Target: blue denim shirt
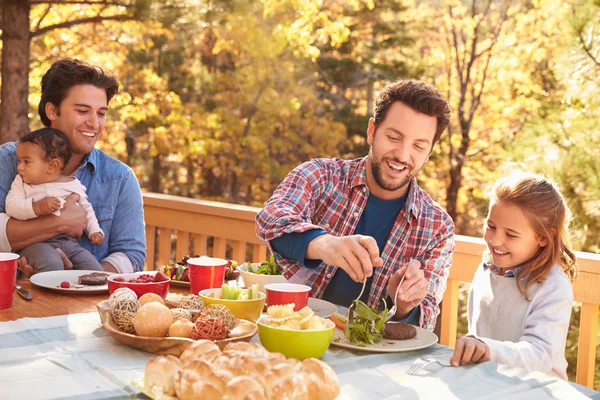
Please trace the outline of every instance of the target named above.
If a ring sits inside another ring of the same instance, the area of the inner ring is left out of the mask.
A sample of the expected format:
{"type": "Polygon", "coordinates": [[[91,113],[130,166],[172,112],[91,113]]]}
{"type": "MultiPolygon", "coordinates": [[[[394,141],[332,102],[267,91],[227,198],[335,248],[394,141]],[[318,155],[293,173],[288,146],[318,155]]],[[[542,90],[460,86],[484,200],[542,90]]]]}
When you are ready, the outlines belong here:
{"type": "MultiPolygon", "coordinates": [[[[128,257],[136,271],[142,271],[144,267],[146,252],[144,215],[143,210],[143,203],[139,184],[131,168],[96,148],[84,158],[75,175],[86,188],[88,200],[92,205],[101,228],[104,232],[105,238],[104,242],[101,246],[92,245],[87,236],[83,235],[80,241],[80,245],[91,252],[99,261],[114,253],[123,253],[128,257]]],[[[5,199],[17,172],[16,141],[0,146],[0,213],[5,213],[5,199]]]]}

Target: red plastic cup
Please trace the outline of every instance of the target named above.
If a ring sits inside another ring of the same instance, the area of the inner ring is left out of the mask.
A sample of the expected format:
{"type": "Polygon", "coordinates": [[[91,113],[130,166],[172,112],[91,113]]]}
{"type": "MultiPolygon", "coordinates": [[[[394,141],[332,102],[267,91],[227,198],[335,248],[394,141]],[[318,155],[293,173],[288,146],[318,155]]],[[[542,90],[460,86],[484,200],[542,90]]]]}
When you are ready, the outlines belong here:
{"type": "Polygon", "coordinates": [[[202,256],[204,257],[191,258],[187,261],[190,279],[191,293],[197,295],[202,290],[212,288],[221,288],[224,282],[224,278],[228,261],[224,259],[202,256]]]}
{"type": "Polygon", "coordinates": [[[15,289],[16,275],[18,260],[20,256],[18,254],[10,253],[0,253],[0,309],[3,309],[12,307],[13,300],[13,296],[15,289]]]}
{"type": "Polygon", "coordinates": [[[298,311],[307,305],[311,287],[306,285],[287,283],[274,283],[265,285],[266,297],[266,302],[267,306],[278,305],[284,305],[292,303],[295,303],[294,311],[298,311]]]}

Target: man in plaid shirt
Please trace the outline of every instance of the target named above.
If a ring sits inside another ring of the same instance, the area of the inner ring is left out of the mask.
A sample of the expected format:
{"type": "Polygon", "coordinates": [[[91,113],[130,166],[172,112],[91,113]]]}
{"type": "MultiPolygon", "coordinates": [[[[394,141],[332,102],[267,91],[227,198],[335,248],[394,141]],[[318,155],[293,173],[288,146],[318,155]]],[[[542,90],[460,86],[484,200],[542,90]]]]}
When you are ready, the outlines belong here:
{"type": "Polygon", "coordinates": [[[290,282],[303,283],[312,286],[312,295],[347,307],[359,294],[365,279],[367,287],[361,299],[371,307],[380,310],[385,306],[381,298],[387,297],[388,308],[402,277],[403,281],[398,294],[396,320],[417,325],[430,330],[434,328],[447,279],[454,249],[454,225],[449,215],[418,186],[415,176],[428,159],[434,146],[449,123],[450,107],[439,91],[426,83],[415,81],[398,81],[385,87],[376,100],[374,117],[369,120],[367,137],[370,148],[368,156],[356,160],[314,159],[299,166],[289,173],[257,216],[257,236],[269,247],[284,275],[290,282]]]}

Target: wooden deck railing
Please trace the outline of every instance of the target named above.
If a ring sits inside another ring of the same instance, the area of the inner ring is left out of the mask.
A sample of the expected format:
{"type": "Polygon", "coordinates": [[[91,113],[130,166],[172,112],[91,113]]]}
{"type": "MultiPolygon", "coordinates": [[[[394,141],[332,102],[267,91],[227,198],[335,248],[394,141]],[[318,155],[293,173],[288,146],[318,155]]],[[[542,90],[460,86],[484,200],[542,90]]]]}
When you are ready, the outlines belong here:
{"type": "MultiPolygon", "coordinates": [[[[207,254],[216,257],[227,257],[239,261],[263,261],[266,257],[266,247],[257,240],[255,233],[255,218],[258,208],[207,201],[153,193],[144,193],[144,206],[146,225],[147,250],[146,270],[153,270],[162,265],[179,260],[186,254],[207,254]]],[[[598,313],[600,301],[600,255],[577,252],[579,275],[574,288],[575,301],[582,303],[580,325],[579,345],[576,382],[593,388],[598,325],[598,313]]],[[[457,332],[459,282],[471,282],[485,247],[483,240],[464,236],[457,236],[455,252],[442,307],[440,343],[454,348],[457,332]]]]}

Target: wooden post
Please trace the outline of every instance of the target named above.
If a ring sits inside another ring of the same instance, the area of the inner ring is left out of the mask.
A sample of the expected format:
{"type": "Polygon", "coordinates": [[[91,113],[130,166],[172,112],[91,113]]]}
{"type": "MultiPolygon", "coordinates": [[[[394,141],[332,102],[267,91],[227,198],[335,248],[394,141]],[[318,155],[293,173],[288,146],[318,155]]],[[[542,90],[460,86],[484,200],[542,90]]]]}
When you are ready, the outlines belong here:
{"type": "Polygon", "coordinates": [[[590,388],[594,388],[594,376],[596,349],[596,339],[598,328],[598,315],[599,305],[590,303],[583,302],[581,308],[579,337],[577,362],[576,383],[584,385],[590,388]]]}
{"type": "Polygon", "coordinates": [[[459,280],[449,279],[448,278],[446,290],[444,293],[442,304],[441,318],[441,325],[440,344],[454,348],[456,343],[457,329],[458,299],[459,280]]]}

